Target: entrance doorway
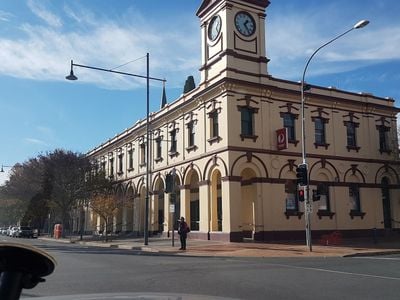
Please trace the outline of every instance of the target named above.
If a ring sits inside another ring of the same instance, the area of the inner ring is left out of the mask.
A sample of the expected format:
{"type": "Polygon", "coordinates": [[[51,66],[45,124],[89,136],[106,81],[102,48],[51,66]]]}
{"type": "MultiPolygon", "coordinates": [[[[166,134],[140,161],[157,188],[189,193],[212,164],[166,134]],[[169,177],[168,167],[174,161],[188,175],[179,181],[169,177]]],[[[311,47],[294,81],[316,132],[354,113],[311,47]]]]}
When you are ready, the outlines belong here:
{"type": "Polygon", "coordinates": [[[164,192],[162,189],[158,194],[158,233],[162,233],[164,229],[164,222],[165,218],[164,211],[164,192]]]}
{"type": "Polygon", "coordinates": [[[392,227],[391,204],[390,206],[390,191],[388,185],[389,185],[389,181],[387,177],[383,177],[382,180],[382,195],[383,215],[384,219],[383,221],[385,230],[386,229],[391,229],[392,227]]]}
{"type": "Polygon", "coordinates": [[[189,215],[185,215],[189,226],[192,231],[199,231],[200,215],[199,189],[199,178],[198,174],[194,171],[190,171],[192,172],[189,174],[190,182],[189,180],[190,190],[190,200],[189,215]],[[189,222],[190,220],[190,226],[189,224],[188,220],[189,222]]]}
{"type": "Polygon", "coordinates": [[[196,231],[200,230],[199,229],[199,218],[200,214],[199,207],[199,200],[194,200],[190,202],[190,217],[191,215],[190,222],[190,229],[196,231]]]}

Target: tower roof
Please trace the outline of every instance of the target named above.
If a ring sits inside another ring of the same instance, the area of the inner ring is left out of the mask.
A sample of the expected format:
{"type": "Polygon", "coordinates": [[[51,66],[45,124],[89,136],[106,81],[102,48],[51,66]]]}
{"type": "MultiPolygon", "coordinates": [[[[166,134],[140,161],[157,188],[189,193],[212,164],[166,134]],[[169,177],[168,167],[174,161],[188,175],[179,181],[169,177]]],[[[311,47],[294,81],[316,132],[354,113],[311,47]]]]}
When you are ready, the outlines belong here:
{"type": "MultiPolygon", "coordinates": [[[[225,0],[203,0],[196,14],[199,17],[201,17],[208,11],[217,4],[223,1],[227,1],[225,0]]],[[[247,0],[242,2],[244,2],[247,4],[251,4],[262,7],[264,10],[270,3],[270,1],[268,0],[247,0]]]]}
{"type": "Polygon", "coordinates": [[[165,88],[165,85],[163,85],[162,96],[160,108],[161,109],[167,105],[167,100],[165,88]]]}

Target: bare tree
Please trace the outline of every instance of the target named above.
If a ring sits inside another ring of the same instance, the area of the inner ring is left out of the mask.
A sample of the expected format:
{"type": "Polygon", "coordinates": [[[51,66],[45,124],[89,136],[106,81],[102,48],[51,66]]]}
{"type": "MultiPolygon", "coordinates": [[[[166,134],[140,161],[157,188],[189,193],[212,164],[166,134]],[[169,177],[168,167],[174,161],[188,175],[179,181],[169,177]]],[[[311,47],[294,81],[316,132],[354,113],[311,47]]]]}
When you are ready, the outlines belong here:
{"type": "Polygon", "coordinates": [[[105,194],[107,193],[102,194],[98,193],[91,198],[89,202],[89,206],[92,210],[94,212],[102,219],[105,225],[104,231],[105,241],[108,242],[108,231],[110,224],[112,225],[114,215],[116,214],[118,210],[123,208],[124,204],[119,198],[112,194],[105,194]]]}

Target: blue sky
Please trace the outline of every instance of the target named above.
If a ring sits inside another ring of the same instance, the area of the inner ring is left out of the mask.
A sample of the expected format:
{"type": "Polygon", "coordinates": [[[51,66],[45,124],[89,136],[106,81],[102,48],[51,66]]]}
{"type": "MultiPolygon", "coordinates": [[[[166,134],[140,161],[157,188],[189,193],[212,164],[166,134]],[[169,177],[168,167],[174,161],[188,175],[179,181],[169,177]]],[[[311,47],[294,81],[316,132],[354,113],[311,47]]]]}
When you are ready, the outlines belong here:
{"type": "MultiPolygon", "coordinates": [[[[71,58],[77,63],[108,68],[113,68],[130,61],[135,61],[117,70],[145,75],[145,53],[150,52],[150,76],[168,79],[167,94],[169,103],[178,98],[188,75],[194,75],[197,83],[199,79],[200,53],[200,35],[199,22],[195,14],[201,0],[130,0],[106,1],[52,0],[1,0],[0,5],[0,144],[0,164],[10,166],[56,148],[62,148],[84,153],[133,124],[145,116],[145,81],[138,79],[82,69],[75,69],[79,81],[69,82],[64,79],[68,72],[71,58]]],[[[331,1],[325,0],[272,0],[267,12],[266,31],[267,56],[271,59],[268,71],[272,76],[299,82],[306,61],[312,52],[323,43],[350,28],[360,19],[368,19],[371,23],[363,29],[354,31],[321,51],[313,60],[309,68],[306,80],[311,83],[323,86],[331,86],[356,92],[369,92],[378,96],[395,98],[399,107],[400,93],[400,0],[331,1]]],[[[160,107],[161,83],[151,83],[151,110],[156,111],[160,107]]],[[[6,174],[0,172],[0,185],[4,180],[6,174]]]]}

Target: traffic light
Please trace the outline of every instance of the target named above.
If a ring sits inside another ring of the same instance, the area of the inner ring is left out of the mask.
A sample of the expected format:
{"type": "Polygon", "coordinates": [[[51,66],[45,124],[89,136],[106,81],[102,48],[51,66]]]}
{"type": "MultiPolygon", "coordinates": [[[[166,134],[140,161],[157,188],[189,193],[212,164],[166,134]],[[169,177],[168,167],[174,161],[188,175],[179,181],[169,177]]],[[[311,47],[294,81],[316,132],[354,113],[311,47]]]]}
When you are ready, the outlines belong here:
{"type": "Polygon", "coordinates": [[[305,190],[301,189],[299,190],[298,191],[298,201],[300,202],[304,202],[305,200],[304,195],[304,191],[305,190]]]}
{"type": "Polygon", "coordinates": [[[318,190],[314,190],[312,191],[313,193],[312,200],[315,201],[319,201],[320,199],[320,195],[318,190]]]}
{"type": "Polygon", "coordinates": [[[307,169],[307,165],[305,164],[301,164],[296,168],[297,184],[301,186],[306,186],[308,183],[307,169]]]}
{"type": "Polygon", "coordinates": [[[313,87],[309,84],[306,84],[306,82],[303,87],[303,90],[304,92],[309,90],[313,87]]]}

